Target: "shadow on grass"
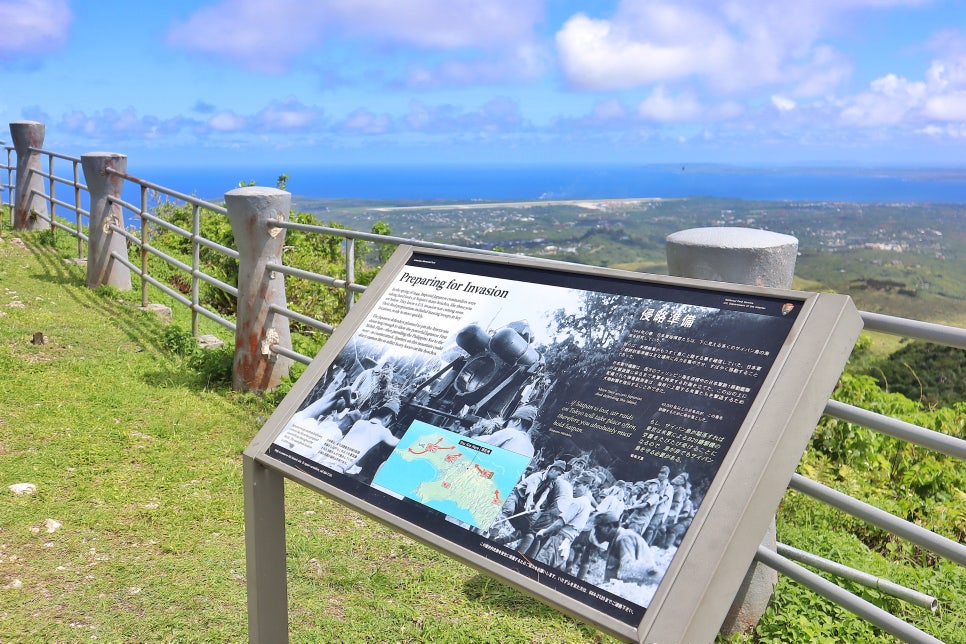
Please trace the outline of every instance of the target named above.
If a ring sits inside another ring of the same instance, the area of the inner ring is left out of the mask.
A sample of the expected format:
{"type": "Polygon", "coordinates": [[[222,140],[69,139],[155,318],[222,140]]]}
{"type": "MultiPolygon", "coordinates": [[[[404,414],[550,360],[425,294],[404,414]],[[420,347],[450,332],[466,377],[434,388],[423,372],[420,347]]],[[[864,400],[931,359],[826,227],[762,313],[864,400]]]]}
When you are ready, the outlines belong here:
{"type": "Polygon", "coordinates": [[[556,617],[563,620],[573,620],[578,628],[586,635],[588,642],[611,641],[607,637],[595,628],[572,618],[505,583],[481,573],[474,576],[467,580],[463,587],[466,598],[482,605],[486,610],[509,614],[517,618],[541,618],[556,617]]]}
{"type": "Polygon", "coordinates": [[[161,332],[166,325],[156,314],[138,310],[138,303],[133,301],[112,299],[86,287],[86,273],[83,263],[74,263],[65,258],[58,248],[40,243],[30,235],[20,235],[26,248],[30,251],[43,271],[30,276],[35,279],[63,287],[62,293],[78,304],[98,311],[115,322],[117,328],[133,342],[143,346],[148,346],[157,351],[163,351],[163,347],[160,343],[161,332]]]}
{"type": "Polygon", "coordinates": [[[500,581],[481,573],[469,578],[464,585],[464,592],[466,597],[489,608],[522,617],[543,616],[557,612],[532,597],[500,581]]]}

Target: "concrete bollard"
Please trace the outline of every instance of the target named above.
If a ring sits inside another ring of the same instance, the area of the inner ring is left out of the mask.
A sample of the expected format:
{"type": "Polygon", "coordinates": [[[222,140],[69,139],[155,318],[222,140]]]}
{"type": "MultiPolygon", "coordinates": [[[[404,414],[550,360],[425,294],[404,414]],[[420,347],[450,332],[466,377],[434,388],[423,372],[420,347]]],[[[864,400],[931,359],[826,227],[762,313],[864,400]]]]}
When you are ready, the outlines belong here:
{"type": "Polygon", "coordinates": [[[732,227],[693,228],[667,236],[666,247],[669,274],[685,277],[777,288],[791,288],[797,254],[798,240],[792,236],[761,230],[732,227]]]}
{"type": "Polygon", "coordinates": [[[288,219],[292,196],[287,192],[273,188],[255,187],[243,187],[225,193],[228,216],[240,256],[239,263],[237,316],[233,370],[233,389],[263,392],[274,389],[289,372],[293,360],[270,351],[272,346],[277,344],[287,349],[292,348],[288,318],[270,311],[271,305],[286,307],[285,281],[282,275],[277,275],[266,267],[270,263],[280,264],[285,235],[285,229],[269,227],[272,221],[284,221],[288,219]]]}
{"type": "MultiPolygon", "coordinates": [[[[685,230],[669,235],[665,241],[669,275],[775,288],[791,289],[799,241],[793,236],[755,229],[730,227],[715,227],[685,230]]],[[[753,561],[721,628],[721,633],[727,637],[740,633],[750,634],[764,614],[778,580],[777,571],[753,561]]],[[[762,546],[776,551],[776,531],[774,519],[762,540],[762,546]]]]}
{"type": "Polygon", "coordinates": [[[127,157],[118,153],[95,152],[82,155],[81,160],[84,177],[90,193],[90,224],[88,234],[87,287],[92,288],[102,285],[110,285],[122,290],[130,290],[132,286],[130,269],[124,264],[113,259],[112,253],[127,257],[127,243],[125,238],[110,228],[111,224],[124,228],[122,207],[110,201],[109,197],[120,198],[124,182],[123,178],[107,172],[108,168],[121,172],[126,172],[127,157]]]}
{"type": "Polygon", "coordinates": [[[10,132],[17,156],[15,190],[15,203],[13,226],[15,230],[35,231],[47,229],[49,225],[48,203],[44,196],[46,192],[44,177],[40,174],[42,170],[41,154],[33,151],[29,148],[42,148],[45,136],[45,124],[33,121],[10,122],[10,132]]]}

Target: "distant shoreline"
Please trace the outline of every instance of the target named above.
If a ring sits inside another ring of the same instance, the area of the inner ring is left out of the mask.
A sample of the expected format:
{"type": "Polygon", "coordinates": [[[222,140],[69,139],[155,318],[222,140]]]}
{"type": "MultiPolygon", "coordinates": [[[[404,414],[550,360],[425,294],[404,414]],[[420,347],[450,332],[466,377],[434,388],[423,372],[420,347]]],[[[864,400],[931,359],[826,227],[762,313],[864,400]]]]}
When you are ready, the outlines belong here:
{"type": "Polygon", "coordinates": [[[742,166],[696,165],[463,165],[439,164],[406,166],[368,165],[281,167],[130,168],[134,174],[177,191],[219,201],[241,182],[273,187],[280,174],[288,175],[286,190],[305,199],[355,199],[371,201],[527,202],[700,197],[770,201],[805,201],[883,203],[931,203],[966,204],[966,168],[875,168],[786,166],[754,168],[742,166]]]}

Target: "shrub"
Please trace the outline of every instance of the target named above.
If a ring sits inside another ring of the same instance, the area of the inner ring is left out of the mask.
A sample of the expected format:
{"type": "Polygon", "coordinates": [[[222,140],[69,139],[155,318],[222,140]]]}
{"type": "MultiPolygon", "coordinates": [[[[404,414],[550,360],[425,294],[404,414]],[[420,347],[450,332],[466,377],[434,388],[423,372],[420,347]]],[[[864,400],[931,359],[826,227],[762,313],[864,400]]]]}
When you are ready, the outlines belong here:
{"type": "Polygon", "coordinates": [[[177,325],[168,325],[161,334],[161,344],[166,350],[175,355],[185,359],[185,365],[192,371],[199,375],[203,386],[208,387],[224,385],[230,385],[232,381],[234,352],[233,346],[227,344],[217,348],[207,349],[202,349],[191,332],[177,325]]]}
{"type": "Polygon", "coordinates": [[[221,347],[209,349],[198,349],[188,360],[188,367],[197,372],[201,377],[205,387],[230,385],[232,381],[234,352],[233,347],[227,344],[221,347]]]}
{"type": "Polygon", "coordinates": [[[176,325],[168,325],[163,331],[161,335],[161,344],[164,349],[180,357],[190,357],[196,352],[200,350],[197,340],[190,331],[176,325]]]}

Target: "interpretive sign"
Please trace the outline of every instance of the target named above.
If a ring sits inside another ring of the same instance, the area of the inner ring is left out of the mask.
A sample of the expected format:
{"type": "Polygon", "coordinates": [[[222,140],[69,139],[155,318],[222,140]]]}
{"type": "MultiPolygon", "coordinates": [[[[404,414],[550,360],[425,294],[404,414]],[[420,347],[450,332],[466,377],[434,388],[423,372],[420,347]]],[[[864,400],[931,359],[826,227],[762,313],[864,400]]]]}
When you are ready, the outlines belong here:
{"type": "Polygon", "coordinates": [[[862,324],[847,297],[702,282],[566,265],[402,247],[252,443],[245,455],[260,465],[334,497],[628,640],[711,639],[731,602],[862,324]]]}

